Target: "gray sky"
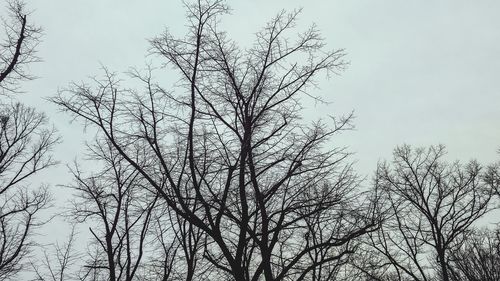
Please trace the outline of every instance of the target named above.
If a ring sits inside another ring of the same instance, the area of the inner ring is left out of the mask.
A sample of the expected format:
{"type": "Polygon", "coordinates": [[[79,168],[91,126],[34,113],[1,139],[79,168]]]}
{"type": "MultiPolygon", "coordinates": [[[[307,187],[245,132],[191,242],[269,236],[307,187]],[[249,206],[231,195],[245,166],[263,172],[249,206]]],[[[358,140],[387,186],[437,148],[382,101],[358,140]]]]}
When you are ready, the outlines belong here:
{"type": "MultiPolygon", "coordinates": [[[[244,45],[251,43],[255,32],[280,10],[304,9],[298,24],[298,30],[316,22],[330,48],[346,48],[351,65],[341,76],[328,80],[320,81],[318,93],[333,103],[328,105],[306,104],[309,118],[322,115],[347,113],[354,109],[356,130],[344,135],[338,140],[356,152],[359,171],[367,176],[374,170],[378,160],[390,158],[393,149],[397,144],[407,143],[418,146],[442,143],[448,146],[450,158],[466,160],[476,158],[487,163],[499,159],[500,135],[500,32],[499,1],[401,1],[397,0],[375,1],[357,1],[239,0],[229,2],[233,10],[222,22],[232,37],[244,45]]],[[[32,72],[41,78],[23,85],[27,92],[21,99],[47,112],[65,140],[56,150],[56,156],[65,163],[76,158],[82,143],[82,128],[76,125],[69,125],[67,116],[56,112],[55,107],[44,100],[72,81],[84,81],[90,76],[101,74],[100,63],[119,73],[133,66],[141,67],[153,57],[146,57],[148,46],[147,39],[159,34],[167,27],[179,36],[184,33],[185,13],[181,1],[139,0],[58,0],[34,1],[27,3],[34,12],[32,19],[46,30],[38,53],[44,61],[32,66],[32,72]]],[[[55,183],[65,183],[64,165],[53,171],[55,183]]]]}
{"type": "MultiPolygon", "coordinates": [[[[228,1],[234,11],[222,21],[231,36],[243,44],[250,44],[256,31],[281,9],[303,8],[298,30],[316,22],[330,48],[345,48],[351,65],[341,76],[319,82],[318,94],[333,102],[329,105],[306,104],[308,117],[347,113],[354,109],[356,130],[344,135],[338,140],[355,152],[360,174],[369,176],[374,170],[378,160],[390,158],[394,146],[404,143],[420,146],[441,143],[447,145],[450,158],[465,160],[476,158],[487,164],[500,158],[496,151],[500,148],[500,28],[500,1],[467,1],[463,0],[435,1],[411,1],[389,0],[382,1],[282,0],[228,1]]],[[[145,58],[148,47],[147,39],[159,34],[168,26],[176,34],[183,34],[185,23],[182,2],[175,0],[45,0],[31,0],[27,3],[34,12],[32,19],[46,31],[38,53],[44,61],[32,66],[32,73],[41,78],[24,84],[26,92],[20,99],[46,112],[62,135],[63,142],[55,151],[56,157],[66,164],[72,161],[82,150],[82,129],[78,124],[70,125],[68,116],[57,112],[56,108],[44,100],[72,81],[84,81],[90,76],[101,74],[100,63],[119,73],[133,66],[141,67],[153,57],[145,58]]],[[[54,185],[68,183],[69,179],[64,164],[45,175],[46,181],[54,185]]],[[[58,199],[69,198],[68,190],[56,188],[58,199]]],[[[59,233],[57,227],[49,230],[50,235],[59,233]]]]}

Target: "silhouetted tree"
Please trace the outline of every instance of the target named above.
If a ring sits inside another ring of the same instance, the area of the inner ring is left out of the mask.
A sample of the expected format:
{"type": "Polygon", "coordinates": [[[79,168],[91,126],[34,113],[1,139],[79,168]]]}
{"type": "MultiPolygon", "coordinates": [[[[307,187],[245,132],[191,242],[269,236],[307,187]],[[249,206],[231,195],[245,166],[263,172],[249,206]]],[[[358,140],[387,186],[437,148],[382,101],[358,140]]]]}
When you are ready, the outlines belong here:
{"type": "Polygon", "coordinates": [[[28,19],[28,14],[26,11],[25,5],[22,1],[14,0],[8,0],[5,4],[7,12],[6,18],[2,19],[4,33],[0,33],[0,94],[4,94],[10,92],[15,92],[19,90],[18,83],[21,80],[31,79],[32,77],[26,71],[26,65],[39,60],[36,54],[35,48],[38,44],[41,32],[41,28],[32,25],[28,19]]]}
{"type": "Polygon", "coordinates": [[[442,159],[445,154],[445,148],[441,146],[413,149],[408,146],[402,146],[395,149],[393,163],[381,163],[377,169],[375,185],[381,197],[380,206],[386,214],[386,218],[379,230],[369,235],[373,254],[379,263],[364,267],[364,272],[375,280],[436,280],[451,281],[450,269],[453,253],[458,250],[461,240],[469,231],[472,225],[490,209],[488,204],[493,194],[491,183],[487,179],[484,167],[473,161],[464,165],[457,162],[447,163],[442,159]]]}
{"type": "Polygon", "coordinates": [[[78,166],[73,171],[75,182],[71,187],[75,192],[76,199],[73,201],[72,216],[77,223],[88,223],[92,239],[90,254],[84,265],[84,269],[81,275],[81,280],[106,280],[115,281],[122,280],[126,281],[135,280],[138,275],[138,271],[144,259],[149,233],[153,231],[153,211],[159,198],[146,192],[147,188],[142,187],[144,181],[136,170],[132,169],[128,163],[105,142],[96,142],[94,146],[89,146],[89,157],[94,160],[94,166],[103,166],[101,170],[85,177],[78,166]]]}
{"type": "Polygon", "coordinates": [[[75,249],[76,237],[75,225],[73,227],[67,241],[61,245],[57,243],[50,245],[50,248],[43,251],[43,258],[37,257],[38,262],[31,262],[32,270],[35,276],[31,281],[58,281],[81,280],[77,278],[78,269],[77,268],[79,259],[82,257],[75,249]]]}
{"type": "MultiPolygon", "coordinates": [[[[36,228],[45,222],[39,219],[39,212],[48,206],[50,198],[46,186],[34,187],[29,179],[38,172],[55,164],[49,153],[57,140],[53,130],[47,126],[47,119],[45,115],[38,113],[33,109],[20,104],[0,101],[0,280],[12,280],[27,264],[27,258],[32,250],[35,243],[32,238],[36,228]]],[[[35,55],[35,48],[38,42],[41,30],[30,23],[23,2],[14,0],[1,4],[6,6],[7,15],[2,20],[3,31],[0,35],[0,96],[7,93],[19,91],[19,81],[33,78],[25,70],[27,64],[39,60],[35,55]]]]}
{"type": "Polygon", "coordinates": [[[476,231],[466,234],[464,241],[460,246],[460,247],[450,253],[450,280],[457,281],[493,281],[500,280],[500,233],[497,231],[484,230],[482,231],[476,231]]]}
{"type": "Polygon", "coordinates": [[[487,182],[492,186],[496,195],[497,199],[500,199],[500,162],[498,162],[494,164],[489,166],[487,171],[484,177],[487,182]]]}
{"type": "Polygon", "coordinates": [[[57,141],[53,129],[47,128],[47,120],[45,115],[38,113],[32,108],[26,107],[20,104],[0,105],[0,110],[8,116],[5,120],[0,131],[0,280],[9,279],[21,270],[27,261],[26,258],[34,244],[32,237],[34,230],[44,222],[37,218],[38,212],[47,207],[50,201],[50,197],[46,187],[34,187],[29,180],[34,174],[55,164],[50,155],[51,150],[57,141]]]}
{"type": "Polygon", "coordinates": [[[314,26],[290,39],[289,35],[294,29],[298,12],[280,13],[257,34],[255,44],[248,49],[241,49],[217,26],[218,18],[228,10],[223,1],[199,1],[188,7],[189,33],[183,38],[176,38],[168,32],[152,41],[153,51],[181,75],[180,86],[173,92],[167,91],[153,81],[152,72],[134,71],[131,76],[145,85],[142,91],[133,91],[121,86],[117,75],[107,72],[103,80],[94,80],[93,85],[74,85],[52,100],[63,110],[99,129],[100,135],[148,184],[168,207],[178,222],[177,233],[181,240],[192,234],[203,247],[191,245],[184,257],[185,262],[198,264],[192,276],[197,279],[240,280],[331,280],[354,249],[353,240],[375,229],[377,224],[372,207],[357,190],[359,180],[348,160],[349,153],[343,148],[334,147],[330,139],[350,126],[351,117],[332,119],[333,127],[321,121],[308,125],[301,121],[301,100],[307,96],[320,100],[308,93],[319,73],[335,74],[345,67],[343,50],[327,51],[320,35],[314,26]]]}

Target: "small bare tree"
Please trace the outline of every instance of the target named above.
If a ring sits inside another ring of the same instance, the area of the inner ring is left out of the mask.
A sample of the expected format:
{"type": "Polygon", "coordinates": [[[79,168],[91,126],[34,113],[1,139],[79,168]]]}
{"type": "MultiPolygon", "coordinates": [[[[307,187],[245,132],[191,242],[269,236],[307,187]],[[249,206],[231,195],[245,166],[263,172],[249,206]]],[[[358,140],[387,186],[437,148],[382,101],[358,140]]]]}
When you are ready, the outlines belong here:
{"type": "Polygon", "coordinates": [[[11,105],[0,105],[1,110],[10,117],[3,122],[0,132],[0,280],[9,279],[21,270],[27,261],[26,258],[30,251],[30,247],[35,243],[31,240],[34,229],[44,223],[37,218],[38,212],[47,207],[50,200],[49,193],[45,187],[33,187],[28,180],[38,172],[55,164],[50,154],[52,148],[58,140],[53,129],[47,128],[47,120],[45,115],[38,113],[32,108],[26,107],[20,104],[11,105]]]}
{"type": "Polygon", "coordinates": [[[104,79],[95,81],[94,85],[74,85],[52,100],[64,110],[99,129],[101,136],[159,195],[181,226],[186,225],[187,233],[201,234],[203,248],[191,247],[191,256],[212,266],[197,266],[193,275],[197,280],[205,280],[209,277],[224,280],[328,280],[334,277],[338,268],[354,250],[352,240],[373,230],[378,226],[370,204],[363,201],[364,195],[357,192],[358,179],[347,159],[350,155],[345,149],[331,145],[331,138],[350,126],[351,117],[332,119],[333,127],[321,121],[308,125],[301,121],[301,100],[311,96],[308,91],[319,73],[334,74],[342,70],[346,64],[343,50],[328,51],[319,33],[314,26],[291,38],[299,12],[280,13],[259,32],[254,45],[248,49],[241,49],[218,28],[219,17],[228,10],[222,1],[200,1],[188,6],[189,32],[184,38],[176,38],[168,32],[152,41],[153,52],[176,70],[181,79],[176,92],[169,92],[153,81],[152,71],[144,73],[133,72],[131,76],[145,85],[142,91],[132,91],[122,87],[115,74],[107,72],[104,79]]]}
{"type": "Polygon", "coordinates": [[[78,266],[78,261],[81,257],[79,253],[75,249],[76,236],[75,225],[73,227],[67,241],[61,245],[57,243],[50,245],[50,248],[43,251],[43,258],[38,258],[39,262],[31,262],[32,270],[35,276],[31,281],[64,281],[75,280],[76,274],[79,271],[75,268],[78,266]]]}
{"type": "Polygon", "coordinates": [[[500,161],[490,166],[489,166],[487,171],[484,177],[485,179],[493,188],[497,198],[497,200],[500,199],[500,161]]]}
{"type": "Polygon", "coordinates": [[[75,183],[69,187],[76,191],[72,209],[72,216],[77,223],[88,223],[92,239],[90,255],[84,265],[84,269],[81,276],[81,280],[98,280],[125,281],[136,280],[147,246],[149,234],[152,230],[153,211],[158,202],[156,193],[149,193],[143,186],[143,181],[138,172],[131,168],[129,164],[105,142],[97,142],[89,148],[89,155],[94,161],[94,166],[103,166],[100,171],[89,176],[84,176],[77,165],[73,172],[75,183]]]}
{"type": "Polygon", "coordinates": [[[14,0],[7,0],[6,5],[7,16],[2,19],[4,32],[0,34],[0,94],[19,91],[18,82],[21,80],[32,79],[33,77],[28,74],[26,70],[26,66],[31,63],[39,60],[36,54],[36,47],[39,41],[41,30],[40,28],[31,24],[28,18],[29,14],[26,10],[25,5],[22,1],[14,0]]]}
{"type": "Polygon", "coordinates": [[[483,230],[481,231],[475,231],[467,234],[464,241],[460,246],[460,247],[450,253],[450,272],[451,280],[456,281],[493,281],[500,280],[500,232],[495,232],[488,230],[483,230]]]}
{"type": "Polygon", "coordinates": [[[403,280],[426,281],[438,279],[445,281],[451,280],[450,270],[452,254],[456,250],[464,236],[475,222],[489,210],[488,205],[493,194],[493,189],[490,181],[486,180],[484,168],[474,160],[464,165],[457,162],[449,164],[442,159],[446,149],[442,146],[433,146],[426,149],[413,149],[407,145],[395,149],[393,163],[381,163],[377,170],[375,183],[382,200],[386,218],[379,230],[370,235],[372,248],[381,261],[380,265],[367,273],[377,280],[403,280]]]}

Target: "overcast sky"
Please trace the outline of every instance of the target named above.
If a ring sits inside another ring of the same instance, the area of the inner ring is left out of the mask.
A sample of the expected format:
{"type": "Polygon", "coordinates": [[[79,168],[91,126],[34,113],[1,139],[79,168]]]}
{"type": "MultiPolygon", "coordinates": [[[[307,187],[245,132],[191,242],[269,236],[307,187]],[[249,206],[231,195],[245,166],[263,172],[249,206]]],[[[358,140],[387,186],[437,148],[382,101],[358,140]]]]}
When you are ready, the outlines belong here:
{"type": "MultiPolygon", "coordinates": [[[[375,168],[378,160],[390,158],[393,149],[397,144],[407,143],[418,146],[441,143],[447,145],[450,158],[466,160],[476,158],[487,163],[499,159],[500,135],[500,16],[500,1],[341,1],[239,0],[229,2],[233,12],[224,18],[222,23],[233,38],[244,45],[251,43],[254,35],[271,17],[281,10],[303,9],[298,26],[299,30],[313,23],[317,24],[330,48],[346,48],[350,67],[340,76],[320,82],[317,92],[333,103],[327,105],[304,104],[315,116],[347,113],[354,109],[356,130],[345,134],[339,141],[355,152],[360,172],[368,176],[375,168]]],[[[70,81],[84,81],[90,76],[102,74],[100,64],[120,73],[132,66],[141,67],[154,57],[146,57],[148,48],[147,39],[159,34],[167,27],[175,33],[182,35],[186,24],[182,2],[175,0],[72,0],[30,0],[27,5],[35,11],[31,19],[44,28],[43,41],[38,50],[43,62],[32,66],[32,73],[41,78],[23,85],[26,92],[21,99],[47,112],[65,140],[56,150],[56,156],[65,163],[76,157],[82,142],[82,128],[68,123],[68,116],[56,112],[55,107],[42,99],[54,95],[59,87],[65,87],[70,81]]],[[[61,166],[55,174],[60,175],[65,168],[61,166]]],[[[61,175],[56,181],[65,181],[61,175]]]]}
{"type": "MultiPolygon", "coordinates": [[[[229,2],[233,10],[222,22],[232,37],[243,45],[252,43],[255,33],[274,15],[281,10],[304,9],[298,24],[299,30],[313,23],[317,24],[330,48],[345,48],[351,65],[342,75],[319,83],[320,89],[315,91],[333,103],[326,105],[305,104],[308,118],[312,119],[322,115],[348,113],[354,109],[356,130],[342,136],[338,141],[354,150],[360,174],[370,177],[376,166],[378,160],[390,158],[394,146],[405,143],[420,146],[441,143],[447,145],[450,158],[465,160],[476,158],[485,164],[500,159],[500,88],[500,1],[467,1],[463,0],[435,1],[412,1],[390,0],[381,1],[283,0],[237,0],[229,2]]],[[[26,93],[19,98],[47,113],[59,131],[63,141],[55,150],[56,157],[63,164],[44,175],[44,181],[55,186],[55,195],[59,203],[70,197],[67,189],[56,186],[71,180],[65,166],[81,154],[84,134],[78,123],[70,125],[68,116],[57,112],[56,107],[43,99],[55,95],[58,89],[66,86],[72,81],[85,81],[90,76],[103,74],[99,69],[101,64],[116,72],[123,72],[132,66],[141,67],[154,57],[146,57],[148,48],[147,39],[159,34],[167,27],[175,33],[182,35],[186,24],[182,2],[177,0],[28,0],[28,7],[35,11],[29,19],[44,28],[43,42],[39,45],[39,55],[44,61],[31,66],[31,72],[40,78],[22,85],[26,93]]],[[[55,223],[45,233],[61,235],[55,223]]],[[[165,77],[166,82],[177,78],[165,77]]]]}

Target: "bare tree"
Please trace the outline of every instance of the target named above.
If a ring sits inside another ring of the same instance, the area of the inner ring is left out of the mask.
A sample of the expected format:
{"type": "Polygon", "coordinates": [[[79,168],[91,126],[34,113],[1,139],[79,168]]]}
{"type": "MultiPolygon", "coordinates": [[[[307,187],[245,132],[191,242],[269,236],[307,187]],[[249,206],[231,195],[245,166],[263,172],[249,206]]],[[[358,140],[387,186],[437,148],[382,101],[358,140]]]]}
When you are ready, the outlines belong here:
{"type": "Polygon", "coordinates": [[[484,230],[480,231],[475,231],[467,234],[464,243],[463,242],[458,249],[450,253],[451,268],[450,266],[450,280],[459,281],[491,281],[500,280],[500,233],[497,231],[484,230]]]}
{"type": "Polygon", "coordinates": [[[38,172],[56,164],[49,153],[57,140],[53,129],[47,128],[47,118],[33,109],[19,104],[11,105],[1,105],[1,110],[10,118],[5,118],[0,131],[0,281],[10,278],[20,271],[27,262],[26,258],[34,244],[32,238],[35,228],[43,223],[37,216],[38,212],[47,207],[50,201],[50,197],[46,187],[33,187],[28,180],[38,172]]]}
{"type": "Polygon", "coordinates": [[[22,80],[33,79],[26,71],[26,66],[31,63],[39,60],[35,49],[39,41],[41,30],[40,28],[31,24],[28,18],[29,14],[26,10],[25,5],[22,1],[14,0],[7,0],[6,5],[7,15],[2,20],[4,32],[0,34],[0,94],[19,91],[18,82],[22,80]]]}
{"type": "Polygon", "coordinates": [[[102,138],[144,178],[178,219],[180,224],[201,234],[204,249],[192,248],[202,255],[201,263],[211,263],[211,271],[196,266],[195,278],[204,280],[209,273],[214,278],[236,280],[331,280],[337,269],[354,250],[351,241],[377,227],[370,204],[356,191],[359,180],[348,161],[349,153],[343,148],[334,147],[331,142],[332,137],[349,128],[351,117],[332,119],[333,127],[322,120],[309,125],[301,121],[301,100],[308,97],[319,100],[306,91],[315,85],[314,78],[321,73],[334,74],[342,70],[346,64],[343,50],[327,51],[320,35],[314,26],[291,39],[299,12],[280,13],[259,32],[254,45],[248,49],[241,49],[218,29],[219,16],[227,12],[227,8],[222,1],[199,1],[188,7],[189,33],[183,38],[176,38],[168,32],[152,41],[153,52],[179,73],[182,78],[175,92],[167,91],[154,82],[152,71],[132,73],[132,77],[144,84],[144,90],[133,91],[121,86],[118,78],[108,71],[103,80],[95,80],[93,85],[74,85],[52,100],[64,110],[98,129],[102,138]]]}
{"type": "Polygon", "coordinates": [[[72,209],[72,217],[79,223],[90,223],[89,230],[92,236],[91,254],[85,263],[82,275],[82,280],[109,280],[114,281],[123,280],[128,281],[136,279],[145,254],[148,235],[152,230],[153,211],[158,201],[158,196],[148,193],[146,188],[142,187],[142,178],[138,177],[138,172],[130,167],[130,165],[105,142],[98,142],[89,148],[89,156],[94,160],[94,166],[103,166],[102,170],[89,176],[84,176],[77,165],[73,172],[75,183],[70,187],[76,191],[72,209]]]}
{"type": "MultiPolygon", "coordinates": [[[[55,164],[49,153],[58,140],[53,129],[48,128],[46,115],[38,113],[33,109],[17,103],[9,104],[0,101],[0,280],[9,280],[26,267],[30,252],[36,243],[32,240],[35,229],[46,221],[39,219],[39,212],[48,206],[51,198],[45,186],[33,187],[30,178],[40,171],[55,164]]],[[[35,53],[35,48],[38,43],[41,29],[31,24],[24,3],[16,0],[5,2],[7,14],[2,19],[3,32],[0,32],[0,95],[19,91],[19,81],[33,79],[26,71],[27,65],[38,60],[35,53]]]]}
{"type": "Polygon", "coordinates": [[[199,252],[203,247],[203,232],[184,221],[159,203],[157,192],[144,185],[144,180],[122,157],[113,150],[109,143],[96,141],[89,149],[86,165],[92,163],[92,167],[98,167],[99,171],[85,177],[78,165],[72,171],[76,182],[70,186],[75,192],[76,199],[72,202],[71,216],[76,224],[87,225],[92,237],[87,257],[78,276],[78,280],[193,280],[198,263],[199,252]]]}
{"type": "Polygon", "coordinates": [[[177,280],[200,280],[217,278],[212,275],[212,268],[210,264],[202,259],[202,253],[205,246],[206,239],[204,232],[190,224],[171,211],[165,206],[161,207],[157,207],[155,214],[154,235],[151,240],[152,240],[157,250],[152,252],[150,260],[145,269],[148,278],[144,280],[160,280],[164,281],[177,280]]]}
{"type": "Polygon", "coordinates": [[[498,162],[494,164],[489,166],[487,172],[486,172],[484,177],[486,182],[488,182],[493,188],[496,195],[497,199],[500,199],[500,162],[498,162]]]}
{"type": "Polygon", "coordinates": [[[370,235],[371,245],[375,251],[374,256],[382,257],[378,269],[375,265],[372,270],[365,270],[375,280],[420,280],[425,281],[438,279],[445,281],[451,280],[450,271],[451,256],[473,224],[489,210],[488,204],[493,194],[493,188],[485,176],[485,169],[474,160],[464,165],[457,162],[447,163],[442,159],[445,154],[445,148],[441,146],[413,149],[408,146],[402,146],[395,149],[393,162],[380,164],[377,171],[375,184],[383,199],[386,215],[386,219],[378,231],[370,235]]]}
{"type": "Polygon", "coordinates": [[[74,225],[73,227],[67,241],[63,244],[56,243],[51,245],[50,249],[45,249],[43,253],[43,258],[38,259],[42,261],[38,263],[31,263],[35,277],[31,281],[60,281],[75,280],[75,274],[77,271],[75,268],[78,263],[78,260],[81,258],[79,253],[75,251],[76,231],[74,225]]]}

